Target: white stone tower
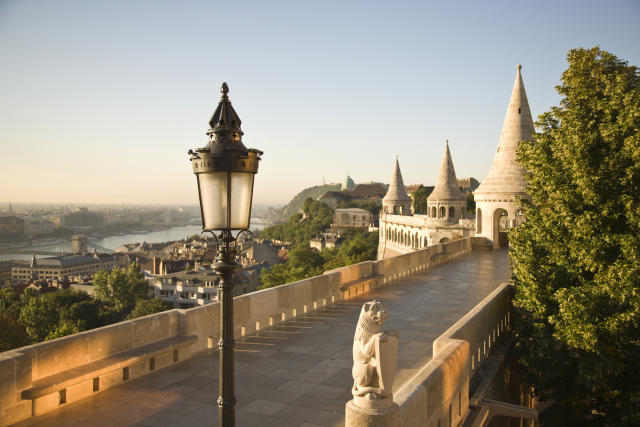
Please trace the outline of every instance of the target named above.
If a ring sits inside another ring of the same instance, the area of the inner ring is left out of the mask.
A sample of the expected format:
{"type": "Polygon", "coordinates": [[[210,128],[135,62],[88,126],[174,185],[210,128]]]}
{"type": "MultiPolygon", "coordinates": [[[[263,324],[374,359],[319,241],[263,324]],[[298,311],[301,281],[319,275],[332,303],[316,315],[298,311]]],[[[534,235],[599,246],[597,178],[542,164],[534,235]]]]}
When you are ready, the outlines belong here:
{"type": "Polygon", "coordinates": [[[382,200],[383,210],[383,214],[407,215],[411,215],[411,199],[406,192],[400,170],[397,155],[396,158],[392,178],[387,192],[382,200]]]}
{"type": "Polygon", "coordinates": [[[521,65],[518,64],[516,77],[505,119],[502,129],[497,151],[490,171],[485,179],[474,193],[476,205],[476,236],[485,237],[492,241],[494,248],[507,246],[506,229],[519,225],[523,219],[517,207],[516,196],[528,197],[525,191],[524,169],[516,160],[516,152],[519,142],[525,140],[533,140],[535,130],[521,74],[521,65]]]}
{"type": "Polygon", "coordinates": [[[448,223],[457,223],[460,218],[464,218],[466,213],[466,198],[459,188],[447,140],[443,158],[435,187],[431,194],[427,197],[427,212],[430,219],[448,223]]]}

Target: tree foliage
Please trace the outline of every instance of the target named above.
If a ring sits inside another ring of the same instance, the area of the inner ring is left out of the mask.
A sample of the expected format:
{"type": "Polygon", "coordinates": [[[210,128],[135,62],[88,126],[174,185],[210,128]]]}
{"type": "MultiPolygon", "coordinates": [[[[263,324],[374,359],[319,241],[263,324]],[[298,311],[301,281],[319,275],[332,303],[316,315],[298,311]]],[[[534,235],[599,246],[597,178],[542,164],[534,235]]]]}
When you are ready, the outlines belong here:
{"type": "Polygon", "coordinates": [[[19,323],[13,315],[8,311],[0,311],[0,336],[0,352],[3,352],[29,344],[29,338],[23,325],[19,323]]]}
{"type": "Polygon", "coordinates": [[[120,321],[158,312],[169,308],[159,299],[148,299],[148,285],[138,265],[133,263],[127,270],[115,270],[110,273],[101,270],[94,277],[94,283],[97,299],[84,292],[71,289],[60,290],[39,295],[35,289],[27,288],[20,298],[16,296],[14,290],[10,288],[0,289],[0,349],[2,351],[91,329],[120,321]]]}
{"type": "Polygon", "coordinates": [[[342,234],[344,241],[338,249],[324,249],[321,253],[308,247],[308,243],[296,246],[289,254],[289,260],[285,263],[276,265],[268,269],[264,269],[261,274],[261,288],[267,288],[319,275],[324,271],[369,260],[376,259],[378,243],[378,232],[365,232],[355,229],[345,229],[342,234]]]}
{"type": "Polygon", "coordinates": [[[516,296],[514,302],[517,311],[516,344],[522,367],[539,398],[554,402],[542,415],[542,422],[551,425],[640,425],[640,75],[637,68],[598,48],[571,50],[568,55],[569,65],[557,90],[563,98],[559,105],[539,117],[536,142],[520,142],[518,159],[528,172],[530,201],[522,201],[526,222],[510,236],[516,296]]]}
{"type": "Polygon", "coordinates": [[[476,211],[476,205],[474,197],[473,192],[470,192],[466,194],[466,213],[469,215],[475,215],[476,211]]]}
{"type": "Polygon", "coordinates": [[[322,202],[309,198],[305,200],[302,209],[307,218],[298,213],[292,215],[287,223],[268,227],[261,231],[260,236],[266,239],[277,240],[291,242],[295,244],[307,243],[313,237],[330,226],[333,220],[333,211],[329,206],[322,202]]]}
{"type": "Polygon", "coordinates": [[[124,317],[135,307],[137,299],[146,297],[148,292],[148,284],[137,263],[132,263],[126,270],[122,269],[115,269],[108,273],[105,270],[97,272],[93,280],[95,294],[98,299],[110,305],[113,309],[124,317]]]}
{"type": "Polygon", "coordinates": [[[412,196],[413,204],[413,209],[415,214],[427,214],[427,199],[430,194],[432,190],[422,186],[414,192],[412,196]]]}
{"type": "Polygon", "coordinates": [[[127,317],[127,319],[132,319],[164,311],[170,308],[169,306],[159,298],[153,298],[151,299],[141,299],[137,300],[135,307],[127,317]]]}

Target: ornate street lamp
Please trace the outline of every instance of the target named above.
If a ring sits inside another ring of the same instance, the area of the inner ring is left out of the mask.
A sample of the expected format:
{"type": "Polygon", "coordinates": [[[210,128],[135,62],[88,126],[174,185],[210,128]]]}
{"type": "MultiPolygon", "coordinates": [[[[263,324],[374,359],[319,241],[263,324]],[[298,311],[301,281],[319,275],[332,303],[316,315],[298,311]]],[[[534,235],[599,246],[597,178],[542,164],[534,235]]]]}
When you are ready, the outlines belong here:
{"type": "Polygon", "coordinates": [[[235,262],[236,240],[238,235],[249,228],[254,179],[262,153],[260,150],[246,148],[242,142],[241,121],[231,104],[227,95],[229,90],[227,84],[223,83],[221,88],[222,96],[218,106],[210,120],[209,141],[206,147],[188,151],[197,180],[203,227],[203,232],[210,232],[218,241],[218,253],[214,269],[221,278],[218,289],[218,300],[221,304],[220,314],[219,365],[219,426],[235,426],[234,337],[233,314],[233,274],[240,266],[235,262]],[[235,238],[232,231],[239,231],[235,238]]]}

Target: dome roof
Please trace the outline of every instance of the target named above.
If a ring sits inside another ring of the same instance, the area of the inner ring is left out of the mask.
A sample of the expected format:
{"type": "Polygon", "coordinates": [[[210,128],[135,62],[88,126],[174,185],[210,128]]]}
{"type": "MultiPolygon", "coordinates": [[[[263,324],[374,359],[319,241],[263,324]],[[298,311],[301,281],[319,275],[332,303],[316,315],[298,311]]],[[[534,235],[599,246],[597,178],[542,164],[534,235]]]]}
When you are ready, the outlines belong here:
{"type": "Polygon", "coordinates": [[[342,190],[351,190],[355,188],[355,183],[353,179],[348,175],[347,176],[343,184],[342,185],[342,190]]]}

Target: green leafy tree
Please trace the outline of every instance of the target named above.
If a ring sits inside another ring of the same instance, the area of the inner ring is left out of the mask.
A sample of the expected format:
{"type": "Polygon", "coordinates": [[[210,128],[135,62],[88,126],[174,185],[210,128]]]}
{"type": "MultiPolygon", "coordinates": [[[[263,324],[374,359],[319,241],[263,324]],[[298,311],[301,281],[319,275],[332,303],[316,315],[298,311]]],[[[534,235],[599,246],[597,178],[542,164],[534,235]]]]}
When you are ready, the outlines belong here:
{"type": "Polygon", "coordinates": [[[469,192],[466,196],[466,211],[468,215],[474,215],[476,212],[476,205],[473,193],[469,192]]]}
{"type": "Polygon", "coordinates": [[[270,227],[265,228],[261,233],[261,237],[268,239],[286,241],[296,244],[307,244],[311,238],[330,226],[333,220],[333,211],[329,206],[322,202],[308,198],[303,203],[303,211],[306,215],[305,219],[298,213],[291,216],[287,224],[280,224],[270,227]]]}
{"type": "Polygon", "coordinates": [[[16,319],[9,311],[0,311],[0,336],[0,352],[7,351],[16,348],[24,346],[30,343],[29,338],[24,327],[16,319]]]}
{"type": "Polygon", "coordinates": [[[50,331],[45,340],[50,340],[73,334],[78,333],[82,331],[77,323],[70,320],[62,320],[50,331]]]}
{"type": "Polygon", "coordinates": [[[147,297],[148,291],[148,284],[137,263],[132,263],[126,270],[122,269],[115,269],[108,273],[105,271],[100,271],[95,275],[93,280],[95,296],[100,300],[108,304],[124,318],[135,306],[137,299],[147,297]]]}
{"type": "Polygon", "coordinates": [[[45,340],[51,331],[56,328],[59,320],[59,312],[55,300],[47,295],[40,297],[34,297],[28,298],[21,308],[19,319],[20,323],[24,326],[29,337],[34,342],[39,342],[45,340]]]}
{"type": "Polygon", "coordinates": [[[127,317],[127,319],[132,319],[164,311],[170,308],[169,306],[159,298],[154,298],[152,299],[139,299],[136,303],[135,307],[127,317]]]}
{"type": "Polygon", "coordinates": [[[431,192],[428,188],[422,186],[414,192],[412,196],[414,213],[417,214],[427,214],[427,198],[431,192]]]}
{"type": "Polygon", "coordinates": [[[20,300],[11,287],[0,288],[0,312],[6,312],[10,313],[13,317],[15,319],[19,317],[20,309],[20,300]]]}
{"type": "Polygon", "coordinates": [[[61,309],[60,318],[62,322],[68,321],[74,324],[79,331],[89,330],[107,324],[108,320],[108,316],[105,320],[101,303],[94,299],[86,299],[88,300],[79,301],[61,309]]]}
{"type": "Polygon", "coordinates": [[[545,425],[640,425],[640,74],[637,68],[598,48],[571,50],[568,55],[569,65],[557,90],[563,98],[559,105],[539,117],[536,142],[520,142],[519,160],[528,172],[530,201],[521,201],[527,222],[510,234],[510,239],[516,296],[516,348],[520,354],[520,362],[527,379],[541,400],[549,399],[552,403],[540,416],[545,425]]]}

